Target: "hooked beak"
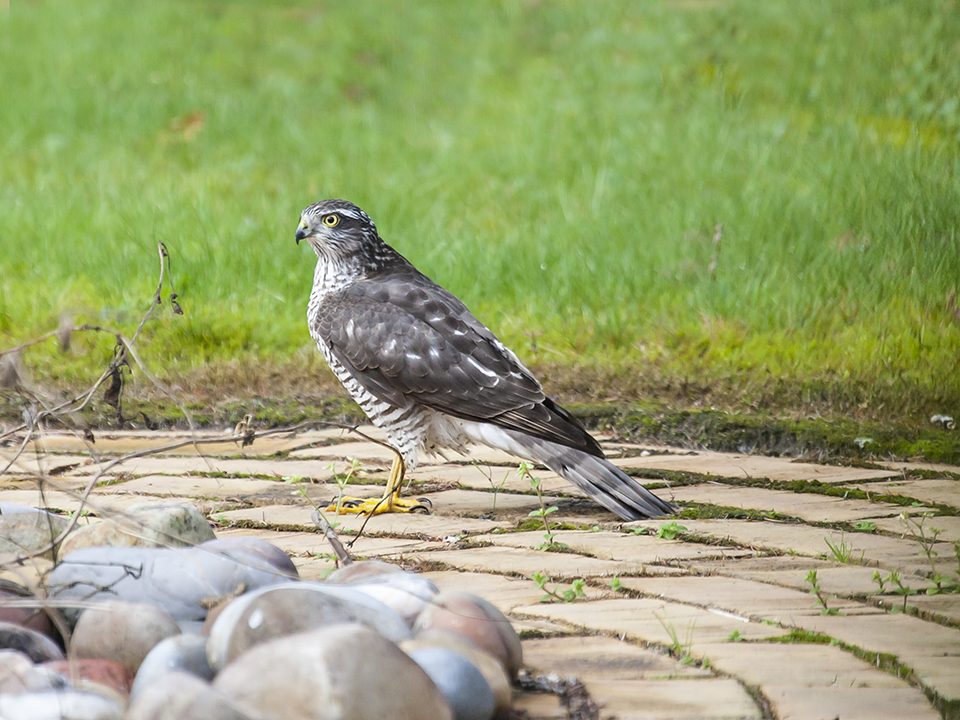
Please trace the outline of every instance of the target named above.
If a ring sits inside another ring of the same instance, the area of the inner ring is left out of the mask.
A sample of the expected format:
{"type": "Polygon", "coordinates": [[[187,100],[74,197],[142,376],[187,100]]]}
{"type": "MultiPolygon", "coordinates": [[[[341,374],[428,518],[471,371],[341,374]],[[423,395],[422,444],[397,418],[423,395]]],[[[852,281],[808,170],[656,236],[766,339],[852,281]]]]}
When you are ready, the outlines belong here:
{"type": "Polygon", "coordinates": [[[300,240],[307,238],[310,234],[304,222],[302,222],[297,229],[295,236],[296,242],[299,245],[300,240]]]}

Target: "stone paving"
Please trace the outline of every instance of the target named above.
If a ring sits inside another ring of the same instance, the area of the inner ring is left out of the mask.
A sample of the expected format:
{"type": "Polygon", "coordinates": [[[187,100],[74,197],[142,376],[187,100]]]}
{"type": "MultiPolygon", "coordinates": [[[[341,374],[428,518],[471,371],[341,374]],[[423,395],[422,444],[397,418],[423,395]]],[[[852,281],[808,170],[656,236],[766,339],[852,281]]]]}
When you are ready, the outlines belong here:
{"type": "MultiPolygon", "coordinates": [[[[405,493],[432,502],[432,513],[375,516],[349,549],[357,557],[377,558],[422,571],[440,586],[478,593],[509,615],[524,638],[525,663],[533,672],[580,678],[604,718],[775,718],[795,720],[957,717],[960,712],[960,593],[936,592],[935,570],[945,591],[960,581],[960,467],[891,463],[866,469],[820,465],[786,459],[606,442],[610,459],[683,506],[683,518],[623,523],[552,473],[540,471],[543,506],[558,508],[549,516],[553,545],[545,549],[546,531],[530,513],[542,504],[508,455],[483,449],[464,459],[420,466],[405,493]],[[569,603],[562,596],[582,580],[582,593],[569,603]],[[812,592],[811,572],[815,572],[821,599],[812,592]],[[546,575],[545,588],[530,578],[546,575]]],[[[262,438],[245,448],[234,442],[192,445],[131,458],[107,470],[90,496],[82,522],[122,522],[125,508],[151,498],[174,499],[200,508],[221,537],[253,534],[288,551],[305,579],[321,579],[334,565],[331,549],[310,519],[313,506],[337,495],[334,472],[344,473],[353,457],[362,463],[348,485],[348,494],[367,498],[381,494],[392,456],[389,449],[338,430],[262,438]]],[[[100,433],[92,447],[73,435],[48,435],[0,475],[0,501],[75,511],[83,488],[113,458],[191,439],[186,433],[100,433]]],[[[535,718],[569,717],[556,695],[517,691],[515,706],[535,718]]],[[[347,540],[361,531],[365,517],[330,517],[347,540]]],[[[38,561],[0,574],[34,582],[46,567],[38,561]]],[[[0,470],[7,465],[17,448],[0,448],[0,470]]]]}

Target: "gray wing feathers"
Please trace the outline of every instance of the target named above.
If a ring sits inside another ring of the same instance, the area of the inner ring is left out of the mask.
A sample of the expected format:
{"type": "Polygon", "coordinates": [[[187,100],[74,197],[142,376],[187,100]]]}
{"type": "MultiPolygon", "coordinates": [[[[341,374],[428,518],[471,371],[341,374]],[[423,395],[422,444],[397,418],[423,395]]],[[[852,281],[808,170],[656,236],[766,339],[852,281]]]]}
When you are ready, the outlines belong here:
{"type": "Polygon", "coordinates": [[[384,277],[375,277],[356,282],[323,300],[310,324],[336,357],[370,393],[398,407],[412,401],[463,419],[484,421],[577,448],[596,455],[602,454],[598,445],[573,417],[545,397],[538,382],[492,332],[479,322],[458,299],[408,265],[384,277]]]}

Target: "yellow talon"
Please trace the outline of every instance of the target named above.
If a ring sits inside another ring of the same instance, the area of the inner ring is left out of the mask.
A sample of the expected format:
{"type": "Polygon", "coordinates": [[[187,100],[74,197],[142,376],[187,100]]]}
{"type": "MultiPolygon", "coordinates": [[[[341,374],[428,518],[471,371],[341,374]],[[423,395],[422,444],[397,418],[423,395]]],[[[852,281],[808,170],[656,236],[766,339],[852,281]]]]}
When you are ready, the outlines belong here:
{"type": "MultiPolygon", "coordinates": [[[[339,498],[339,512],[353,514],[378,514],[394,512],[408,512],[425,511],[429,512],[429,508],[421,500],[409,500],[400,498],[400,490],[405,472],[405,467],[401,458],[397,455],[394,459],[386,488],[384,494],[380,499],[366,498],[366,499],[344,496],[339,498]]],[[[334,500],[325,508],[325,512],[336,512],[338,508],[338,503],[334,500]]]]}

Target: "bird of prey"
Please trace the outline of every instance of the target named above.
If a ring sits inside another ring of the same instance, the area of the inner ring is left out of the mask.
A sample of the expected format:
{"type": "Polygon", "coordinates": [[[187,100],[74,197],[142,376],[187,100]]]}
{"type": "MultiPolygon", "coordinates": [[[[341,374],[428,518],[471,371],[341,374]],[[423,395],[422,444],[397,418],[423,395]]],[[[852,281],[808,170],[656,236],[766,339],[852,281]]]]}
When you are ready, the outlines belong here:
{"type": "Polygon", "coordinates": [[[413,469],[422,455],[448,450],[463,453],[470,444],[485,445],[546,466],[621,518],[632,520],[674,513],[677,507],[657,497],[605,459],[599,444],[570,413],[545,396],[540,384],[518,358],[452,294],[432,281],[382,240],[372,219],[354,204],[333,198],[312,204],[303,211],[295,240],[307,240],[318,257],[307,313],[309,331],[336,376],[376,426],[380,427],[397,453],[383,499],[352,503],[354,512],[409,511],[423,506],[399,497],[405,469],[413,469]]]}

